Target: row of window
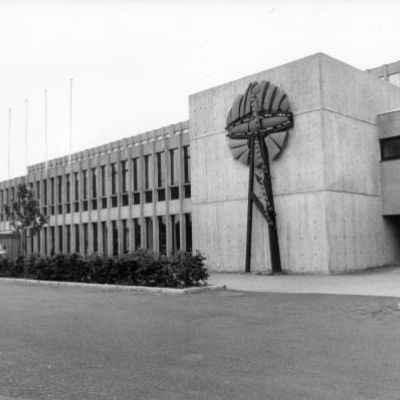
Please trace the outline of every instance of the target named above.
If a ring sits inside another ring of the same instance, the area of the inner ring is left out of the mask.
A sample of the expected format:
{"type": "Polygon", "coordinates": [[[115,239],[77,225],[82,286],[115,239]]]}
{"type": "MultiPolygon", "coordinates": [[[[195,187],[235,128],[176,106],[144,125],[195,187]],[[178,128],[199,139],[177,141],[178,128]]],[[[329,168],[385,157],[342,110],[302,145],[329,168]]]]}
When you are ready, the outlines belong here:
{"type": "MultiPolygon", "coordinates": [[[[108,183],[107,166],[103,164],[100,168],[100,178],[98,182],[98,168],[72,173],[73,187],[73,203],[71,200],[71,175],[59,176],[43,180],[41,189],[41,181],[31,182],[31,189],[35,191],[38,200],[42,199],[42,212],[46,215],[54,215],[57,195],[57,214],[63,214],[63,203],[65,203],[65,213],[71,213],[71,202],[76,213],[81,209],[86,212],[89,208],[88,197],[90,188],[91,210],[108,207],[107,190],[108,183]],[[98,184],[100,188],[100,204],[98,204],[98,184]],[[89,185],[89,172],[91,176],[91,189],[89,185]]],[[[131,160],[131,175],[129,177],[128,160],[120,161],[120,183],[119,194],[117,190],[118,171],[116,163],[109,164],[109,169],[111,180],[110,206],[115,208],[119,205],[124,206],[131,204],[138,204],[142,201],[148,203],[153,201],[153,191],[152,172],[153,164],[151,160],[152,155],[145,155],[143,159],[144,171],[144,199],[141,199],[141,194],[139,190],[140,160],[137,156],[131,160]],[[132,179],[133,194],[129,195],[128,190],[128,179],[132,179]]],[[[169,183],[166,194],[166,173],[165,152],[157,152],[155,165],[157,169],[156,180],[156,201],[165,201],[167,196],[171,201],[179,198],[178,174],[179,168],[179,162],[178,149],[169,149],[169,183]]],[[[191,196],[190,178],[190,146],[183,146],[183,173],[184,179],[183,194],[186,199],[191,196]]],[[[0,190],[0,208],[4,204],[15,199],[15,187],[0,190]]],[[[1,208],[0,221],[5,219],[1,208]]]]}
{"type": "MultiPolygon", "coordinates": [[[[40,252],[42,248],[43,254],[70,253],[74,252],[86,255],[90,253],[96,253],[100,252],[104,254],[109,254],[109,235],[111,235],[111,254],[117,256],[120,252],[128,254],[130,247],[130,225],[127,219],[121,220],[122,226],[120,238],[117,222],[116,220],[111,221],[111,225],[107,226],[107,222],[82,223],[81,228],[79,224],[60,226],[52,226],[43,228],[43,235],[38,234],[31,237],[31,252],[40,252]],[[89,243],[89,229],[91,229],[92,243],[89,243]],[[74,235],[74,248],[72,245],[72,235],[74,235]],[[83,247],[81,249],[81,234],[83,247]],[[41,240],[43,240],[43,249],[42,247],[41,240]],[[56,245],[56,234],[58,240],[56,245]],[[121,250],[119,246],[121,242],[121,250]]],[[[150,249],[166,254],[167,242],[166,216],[158,216],[156,226],[154,226],[152,217],[144,218],[144,230],[145,234],[144,247],[150,249]],[[153,241],[155,228],[158,239],[158,249],[155,249],[153,241]]],[[[183,249],[180,234],[180,225],[181,223],[179,215],[170,215],[171,227],[171,244],[173,253],[183,249]]],[[[132,219],[133,241],[131,248],[135,250],[142,247],[142,231],[139,218],[132,219]]],[[[186,235],[185,245],[186,251],[192,251],[192,229],[191,214],[183,214],[183,223],[185,227],[186,235]]]]}

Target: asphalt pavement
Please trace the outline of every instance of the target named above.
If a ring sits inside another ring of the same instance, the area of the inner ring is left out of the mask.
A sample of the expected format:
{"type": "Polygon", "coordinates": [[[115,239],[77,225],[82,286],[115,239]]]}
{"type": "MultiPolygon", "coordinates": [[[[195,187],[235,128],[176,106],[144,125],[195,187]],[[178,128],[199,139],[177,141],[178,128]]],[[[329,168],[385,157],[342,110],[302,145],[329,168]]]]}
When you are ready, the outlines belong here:
{"type": "Polygon", "coordinates": [[[161,294],[141,294],[66,287],[34,286],[0,282],[0,399],[38,400],[43,399],[72,400],[124,400],[141,399],[148,400],[291,399],[323,400],[338,399],[371,399],[398,400],[400,396],[400,312],[397,298],[308,294],[287,294],[223,291],[181,296],[161,294]]]}

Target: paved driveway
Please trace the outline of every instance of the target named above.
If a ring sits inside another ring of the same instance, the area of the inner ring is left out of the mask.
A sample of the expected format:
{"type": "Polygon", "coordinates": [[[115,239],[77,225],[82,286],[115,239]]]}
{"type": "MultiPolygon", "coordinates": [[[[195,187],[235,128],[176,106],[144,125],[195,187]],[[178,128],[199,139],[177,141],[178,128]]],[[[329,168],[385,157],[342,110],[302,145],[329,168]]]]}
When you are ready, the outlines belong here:
{"type": "Polygon", "coordinates": [[[337,275],[262,275],[239,273],[211,273],[209,280],[209,284],[225,284],[228,289],[237,290],[242,290],[256,292],[283,293],[306,293],[339,294],[371,296],[379,296],[400,297],[400,267],[385,267],[362,272],[337,275]]]}
{"type": "Polygon", "coordinates": [[[82,289],[32,286],[0,282],[0,399],[112,400],[239,399],[291,399],[373,399],[398,400],[400,396],[400,313],[397,307],[398,299],[376,297],[250,293],[227,291],[184,296],[139,294],[82,289]]]}

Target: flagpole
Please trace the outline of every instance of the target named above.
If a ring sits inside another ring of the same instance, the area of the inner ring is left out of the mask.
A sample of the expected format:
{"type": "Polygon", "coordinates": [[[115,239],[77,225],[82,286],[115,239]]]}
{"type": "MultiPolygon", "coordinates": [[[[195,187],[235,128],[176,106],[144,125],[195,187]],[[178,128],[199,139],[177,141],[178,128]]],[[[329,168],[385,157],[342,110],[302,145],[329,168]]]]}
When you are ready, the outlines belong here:
{"type": "Polygon", "coordinates": [[[28,169],[28,99],[25,99],[25,161],[26,169],[28,169]]]}
{"type": "Polygon", "coordinates": [[[8,139],[8,178],[9,180],[11,176],[10,169],[10,165],[11,147],[11,108],[9,108],[9,114],[8,139]]]}
{"type": "Polygon", "coordinates": [[[69,163],[71,163],[72,155],[72,96],[73,84],[73,80],[71,77],[70,82],[70,95],[69,114],[69,163]]]}
{"type": "Polygon", "coordinates": [[[45,167],[47,170],[48,164],[48,135],[47,116],[47,90],[44,90],[44,94],[45,118],[45,167]]]}

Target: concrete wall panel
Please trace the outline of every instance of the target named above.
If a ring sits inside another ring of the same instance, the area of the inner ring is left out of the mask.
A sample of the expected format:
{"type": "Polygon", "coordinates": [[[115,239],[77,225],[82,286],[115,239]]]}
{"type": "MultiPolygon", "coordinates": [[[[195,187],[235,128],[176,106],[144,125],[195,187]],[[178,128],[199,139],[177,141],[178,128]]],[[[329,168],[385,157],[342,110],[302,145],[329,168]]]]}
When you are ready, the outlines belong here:
{"type": "Polygon", "coordinates": [[[395,160],[390,160],[381,162],[380,167],[381,171],[382,191],[382,213],[387,216],[392,215],[400,215],[400,159],[395,160]]]}
{"type": "Polygon", "coordinates": [[[321,87],[323,98],[322,103],[324,108],[338,112],[348,116],[375,124],[377,114],[388,110],[395,109],[400,107],[400,88],[393,85],[374,76],[326,55],[322,53],[321,58],[321,75],[322,87],[321,87]]]}
{"type": "Polygon", "coordinates": [[[336,113],[324,110],[323,115],[324,164],[326,189],[356,193],[376,195],[380,194],[379,159],[380,157],[376,126],[370,123],[365,122],[336,113]]]}
{"type": "Polygon", "coordinates": [[[393,233],[397,230],[381,217],[381,204],[380,197],[368,196],[334,192],[327,192],[327,224],[329,243],[330,272],[335,273],[393,264],[400,263],[399,251],[400,247],[394,238],[393,233]]]}
{"type": "Polygon", "coordinates": [[[314,55],[231,82],[194,94],[189,97],[189,117],[190,134],[191,138],[202,136],[224,131],[227,115],[234,99],[238,94],[242,94],[246,89],[249,83],[253,81],[268,80],[280,87],[288,94],[292,110],[296,114],[315,109],[321,107],[319,86],[320,60],[321,54],[319,53],[314,55]]]}

